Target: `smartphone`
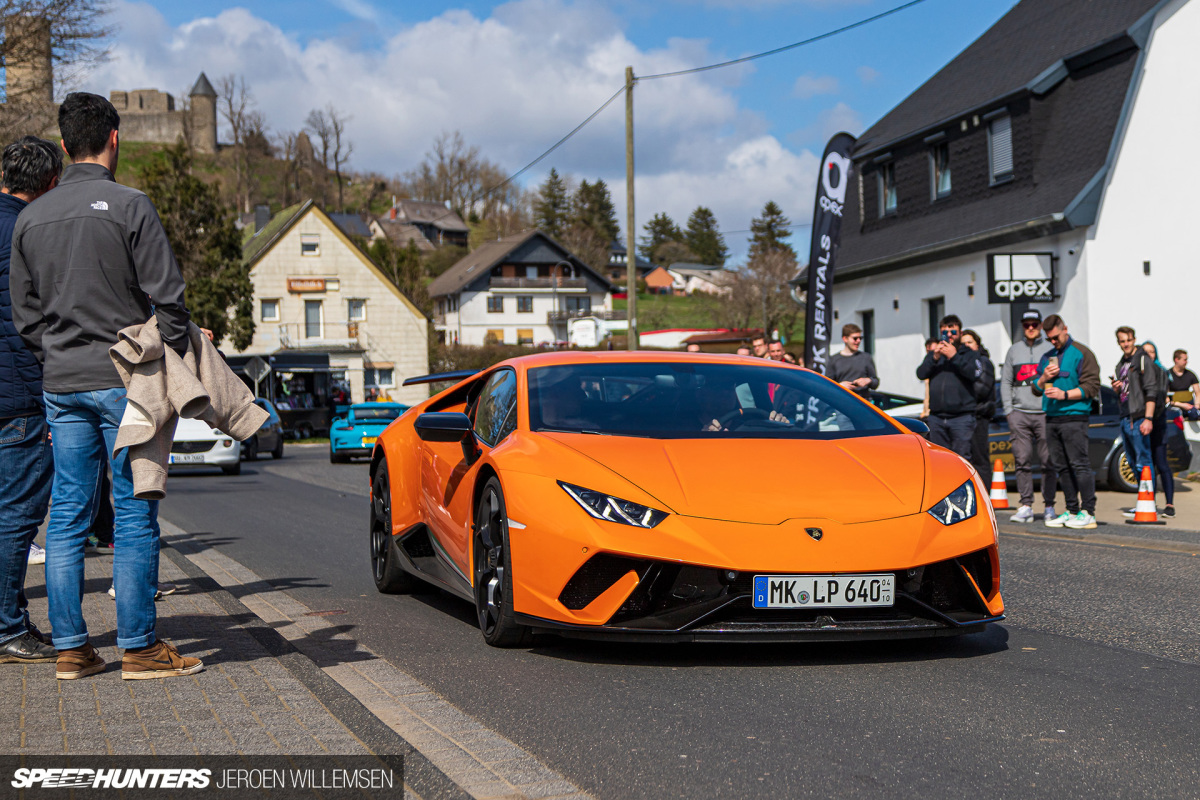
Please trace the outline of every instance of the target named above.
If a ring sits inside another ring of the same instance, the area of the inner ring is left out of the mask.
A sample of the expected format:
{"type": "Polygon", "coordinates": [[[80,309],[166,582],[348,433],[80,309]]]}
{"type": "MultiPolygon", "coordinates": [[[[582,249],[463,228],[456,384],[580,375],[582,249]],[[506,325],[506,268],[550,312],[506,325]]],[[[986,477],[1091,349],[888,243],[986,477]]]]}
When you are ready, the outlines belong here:
{"type": "Polygon", "coordinates": [[[1048,360],[1048,365],[1053,366],[1057,369],[1059,366],[1059,356],[1050,356],[1048,360]]]}
{"type": "Polygon", "coordinates": [[[946,342],[950,340],[950,335],[948,331],[943,331],[940,335],[941,341],[946,342]]]}

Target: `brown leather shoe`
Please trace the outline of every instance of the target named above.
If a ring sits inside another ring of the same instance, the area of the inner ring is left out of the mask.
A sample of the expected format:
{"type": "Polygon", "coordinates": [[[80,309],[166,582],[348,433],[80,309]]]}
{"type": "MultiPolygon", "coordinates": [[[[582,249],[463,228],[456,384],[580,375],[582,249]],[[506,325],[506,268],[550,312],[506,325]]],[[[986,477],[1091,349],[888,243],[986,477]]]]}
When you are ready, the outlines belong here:
{"type": "Polygon", "coordinates": [[[66,649],[58,651],[56,671],[56,677],[61,680],[71,680],[81,678],[101,672],[105,669],[106,664],[94,647],[89,642],[79,647],[66,649]]]}
{"type": "Polygon", "coordinates": [[[199,658],[181,656],[172,644],[159,640],[144,648],[126,650],[122,659],[122,678],[128,680],[149,679],[189,675],[202,671],[204,666],[199,658]]]}

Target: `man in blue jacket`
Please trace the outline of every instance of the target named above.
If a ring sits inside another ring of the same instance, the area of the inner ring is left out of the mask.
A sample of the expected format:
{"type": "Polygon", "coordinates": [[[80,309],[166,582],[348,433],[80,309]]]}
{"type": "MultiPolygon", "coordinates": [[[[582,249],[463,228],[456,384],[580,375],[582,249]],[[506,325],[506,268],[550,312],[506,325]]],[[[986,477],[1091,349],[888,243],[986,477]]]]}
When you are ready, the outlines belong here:
{"type": "Polygon", "coordinates": [[[35,199],[56,185],[62,169],[62,159],[55,145],[31,136],[5,147],[2,158],[3,178],[0,187],[0,663],[38,663],[55,661],[57,652],[29,620],[24,589],[28,552],[39,527],[46,516],[53,478],[53,463],[42,397],[42,372],[39,362],[24,344],[12,322],[9,282],[12,233],[19,213],[35,199]]]}

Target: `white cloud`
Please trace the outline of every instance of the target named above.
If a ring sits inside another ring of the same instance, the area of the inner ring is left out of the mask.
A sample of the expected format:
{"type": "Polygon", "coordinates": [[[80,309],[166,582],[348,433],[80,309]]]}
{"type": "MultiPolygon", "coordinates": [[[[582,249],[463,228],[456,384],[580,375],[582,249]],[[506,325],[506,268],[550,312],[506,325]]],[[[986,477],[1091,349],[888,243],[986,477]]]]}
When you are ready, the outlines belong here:
{"type": "Polygon", "coordinates": [[[855,70],[860,81],[864,84],[872,84],[882,75],[879,71],[869,66],[864,65],[855,70]]]}
{"type": "Polygon", "coordinates": [[[364,0],[332,0],[333,5],[360,20],[369,21],[376,21],[379,17],[378,11],[369,3],[364,0]]]}
{"type": "MultiPolygon", "coordinates": [[[[634,64],[641,75],[672,71],[720,60],[703,41],[676,39],[659,49],[640,50],[626,38],[616,17],[601,4],[560,0],[519,0],[497,7],[487,19],[459,9],[390,30],[380,45],[369,48],[331,36],[303,41],[241,7],[173,27],[149,4],[116,0],[113,12],[119,31],[111,59],[90,75],[84,87],[105,95],[111,90],[156,87],[176,94],[186,92],[203,69],[215,84],[222,74],[242,74],[274,130],[298,130],[310,110],[331,104],[351,117],[347,132],[354,145],[353,168],[395,175],[418,165],[439,132],[458,130],[487,157],[514,172],[571,130],[623,84],[625,65],[634,64]]],[[[712,207],[727,229],[744,229],[768,198],[797,215],[811,203],[815,158],[809,153],[796,154],[765,133],[765,121],[741,107],[730,89],[751,69],[739,70],[639,83],[635,90],[639,221],[664,210],[682,221],[699,203],[712,207]]],[[[553,165],[562,173],[608,181],[624,223],[624,105],[619,99],[578,135],[526,176],[533,184],[553,165]]],[[[375,12],[368,0],[330,0],[365,14],[375,12]]]]}
{"type": "Polygon", "coordinates": [[[810,73],[798,76],[793,86],[793,96],[802,99],[808,99],[818,95],[833,94],[839,92],[840,84],[836,77],[829,75],[815,75],[810,73]]]}
{"type": "Polygon", "coordinates": [[[861,115],[844,102],[838,102],[836,105],[819,113],[811,124],[797,131],[789,138],[793,141],[804,143],[815,143],[822,148],[827,141],[836,133],[844,131],[856,136],[863,131],[864,125],[861,115]]]}

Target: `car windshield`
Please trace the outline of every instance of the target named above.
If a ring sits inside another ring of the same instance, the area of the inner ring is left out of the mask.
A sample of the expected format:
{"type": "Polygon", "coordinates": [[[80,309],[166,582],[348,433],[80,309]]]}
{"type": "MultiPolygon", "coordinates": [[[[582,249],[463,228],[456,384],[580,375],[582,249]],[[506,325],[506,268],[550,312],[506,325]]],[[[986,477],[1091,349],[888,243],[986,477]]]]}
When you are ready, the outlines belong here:
{"type": "Polygon", "coordinates": [[[381,408],[356,408],[352,411],[355,421],[389,421],[398,418],[403,410],[392,407],[383,407],[381,408]]]}
{"type": "Polygon", "coordinates": [[[812,373],[792,368],[700,362],[690,363],[668,361],[566,365],[534,368],[528,372],[530,425],[533,431],[557,431],[659,438],[786,438],[831,439],[899,433],[887,418],[840,387],[812,373]]]}

